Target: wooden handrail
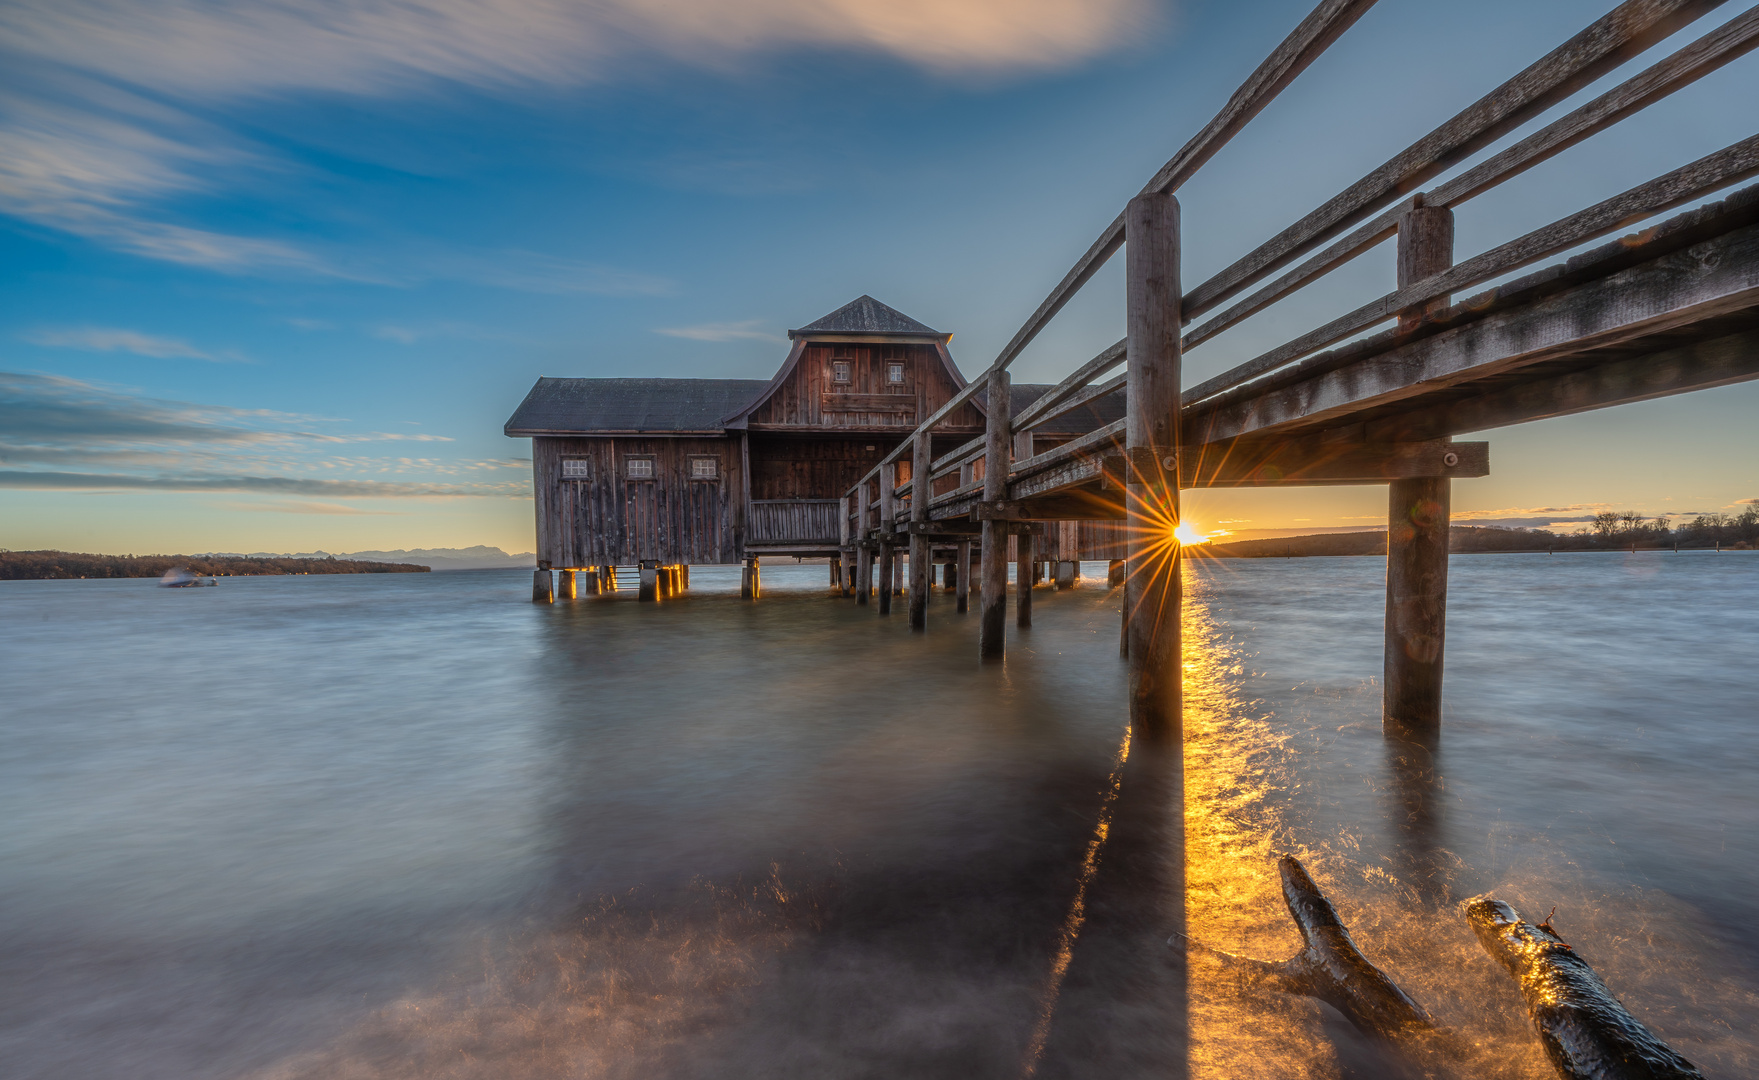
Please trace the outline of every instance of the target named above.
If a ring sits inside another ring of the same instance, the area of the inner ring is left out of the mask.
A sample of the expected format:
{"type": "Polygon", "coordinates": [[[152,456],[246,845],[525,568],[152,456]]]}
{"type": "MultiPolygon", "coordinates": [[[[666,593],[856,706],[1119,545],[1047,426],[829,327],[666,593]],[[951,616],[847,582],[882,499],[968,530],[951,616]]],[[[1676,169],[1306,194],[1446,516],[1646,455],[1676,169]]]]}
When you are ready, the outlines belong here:
{"type": "MultiPolygon", "coordinates": [[[[1155,174],[1143,191],[1166,192],[1176,190],[1266,106],[1372,6],[1375,0],[1322,0],[1230,98],[1217,115],[1155,174]]],[[[1119,214],[1037,309],[985,371],[917,426],[929,431],[955,409],[969,402],[993,370],[1006,369],[1058,312],[1123,245],[1123,214],[1119,214]]],[[[881,468],[901,458],[909,440],[904,440],[884,457],[862,480],[876,479],[881,468]]]]}
{"type": "Polygon", "coordinates": [[[1181,300],[1186,321],[1206,312],[1435,176],[1721,4],[1726,0],[1627,0],[1611,12],[1250,253],[1190,291],[1181,300]]]}
{"type": "Polygon", "coordinates": [[[1017,430],[1034,426],[1046,419],[1048,411],[1082,389],[1094,378],[1125,362],[1127,341],[1122,339],[1078,368],[1070,375],[1042,395],[1015,417],[1013,427],[1017,430]]]}
{"type": "Polygon", "coordinates": [[[1389,318],[1404,310],[1499,276],[1759,174],[1759,134],[1523,236],[1385,296],[1192,388],[1185,398],[1190,404],[1266,373],[1389,318]]]}
{"type": "MultiPolygon", "coordinates": [[[[1714,71],[1759,46],[1759,9],[1757,5],[1597,98],[1473,168],[1423,194],[1423,204],[1453,208],[1548,159],[1714,71]]],[[[1404,201],[1250,296],[1186,333],[1182,348],[1187,352],[1394,235],[1399,217],[1416,203],[1414,199],[1404,201]]]]}

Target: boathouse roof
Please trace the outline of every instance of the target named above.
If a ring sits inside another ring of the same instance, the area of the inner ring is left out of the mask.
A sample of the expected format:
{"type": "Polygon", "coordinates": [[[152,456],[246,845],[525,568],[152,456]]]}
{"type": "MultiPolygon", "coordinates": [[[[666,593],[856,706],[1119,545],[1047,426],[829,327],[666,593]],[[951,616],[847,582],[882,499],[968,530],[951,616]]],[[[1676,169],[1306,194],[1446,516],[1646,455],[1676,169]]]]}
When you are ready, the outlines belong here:
{"type": "Polygon", "coordinates": [[[722,434],[721,418],[745,406],[770,384],[766,379],[604,378],[540,378],[504,427],[507,436],[594,434],[691,433],[722,434]]]}
{"type": "Polygon", "coordinates": [[[804,327],[787,331],[790,338],[823,335],[860,335],[864,337],[929,337],[949,339],[952,334],[943,334],[865,294],[848,304],[804,327]]]}

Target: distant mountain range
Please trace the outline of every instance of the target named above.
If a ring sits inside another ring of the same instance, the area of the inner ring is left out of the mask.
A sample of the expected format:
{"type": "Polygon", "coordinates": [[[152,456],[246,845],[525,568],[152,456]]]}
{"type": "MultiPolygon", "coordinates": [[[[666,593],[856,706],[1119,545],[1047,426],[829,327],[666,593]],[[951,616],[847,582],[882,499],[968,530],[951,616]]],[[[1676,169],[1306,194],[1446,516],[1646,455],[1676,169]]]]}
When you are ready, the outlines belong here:
{"type": "Polygon", "coordinates": [[[329,553],[321,551],[295,554],[251,553],[253,557],[323,558],[332,555],[337,559],[372,562],[405,563],[428,566],[435,571],[499,568],[534,568],[536,564],[535,553],[510,554],[497,547],[477,545],[472,547],[329,553]]]}

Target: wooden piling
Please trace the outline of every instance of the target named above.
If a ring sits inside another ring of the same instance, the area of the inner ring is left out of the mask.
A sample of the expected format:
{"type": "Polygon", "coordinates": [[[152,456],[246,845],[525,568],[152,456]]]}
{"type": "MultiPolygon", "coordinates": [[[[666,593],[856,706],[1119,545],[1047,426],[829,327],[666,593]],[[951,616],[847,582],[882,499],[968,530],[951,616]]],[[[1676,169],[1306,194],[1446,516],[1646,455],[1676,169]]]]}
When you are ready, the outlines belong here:
{"type": "Polygon", "coordinates": [[[532,599],[533,603],[552,603],[554,598],[554,586],[551,572],[548,567],[541,567],[534,572],[532,599]]]}
{"type": "Polygon", "coordinates": [[[1111,560],[1108,564],[1108,572],[1107,577],[1108,587],[1115,588],[1121,586],[1124,581],[1124,562],[1120,560],[1111,560]]]}
{"type": "MultiPolygon", "coordinates": [[[[980,657],[985,660],[1001,659],[1005,652],[1005,621],[1008,555],[1007,521],[986,516],[981,523],[981,580],[979,644],[980,657]]],[[[1006,500],[1010,450],[1010,378],[1006,369],[990,370],[988,381],[983,501],[993,507],[1006,500]]]]}
{"type": "Polygon", "coordinates": [[[761,565],[759,557],[754,555],[749,558],[751,578],[751,599],[756,600],[761,598],[761,565]]]}
{"type": "Polygon", "coordinates": [[[576,579],[575,570],[567,569],[559,572],[557,576],[557,599],[572,600],[576,598],[576,579]]]}
{"type": "MultiPolygon", "coordinates": [[[[1389,485],[1388,529],[1383,686],[1383,729],[1391,736],[1429,740],[1440,732],[1451,481],[1443,476],[1393,480],[1389,485]]],[[[1454,222],[1451,209],[1420,205],[1401,216],[1398,228],[1398,287],[1403,288],[1452,266],[1454,222]]],[[[1416,329],[1428,313],[1447,309],[1447,296],[1399,312],[1400,331],[1416,329]]]]}
{"type": "Polygon", "coordinates": [[[585,596],[598,596],[603,593],[601,567],[594,566],[586,568],[582,575],[582,586],[585,596]]]}
{"type": "Polygon", "coordinates": [[[1182,599],[1179,548],[1173,532],[1178,522],[1179,424],[1181,346],[1179,205],[1172,195],[1149,193],[1133,197],[1125,212],[1127,314],[1126,499],[1128,572],[1124,600],[1127,622],[1130,712],[1133,730],[1146,739],[1176,743],[1182,738],[1181,631],[1182,599]]]}
{"type": "Polygon", "coordinates": [[[880,543],[878,575],[879,581],[879,615],[890,615],[892,606],[894,571],[894,546],[883,539],[880,543]]]}
{"type": "Polygon", "coordinates": [[[858,605],[867,605],[872,591],[873,568],[872,550],[868,543],[870,503],[869,483],[864,480],[859,487],[857,503],[858,507],[855,536],[858,545],[856,583],[856,597],[858,605]]]}
{"type": "Polygon", "coordinates": [[[638,600],[642,602],[653,602],[658,600],[658,566],[655,562],[643,560],[638,565],[638,577],[639,583],[638,600]]]}
{"type": "Polygon", "coordinates": [[[1076,579],[1076,564],[1068,560],[1056,561],[1055,589],[1060,590],[1066,590],[1074,587],[1076,579]]]}
{"type": "Polygon", "coordinates": [[[881,466],[880,473],[879,518],[880,554],[879,576],[881,593],[879,611],[883,615],[890,615],[897,571],[896,554],[892,542],[895,527],[896,497],[895,490],[897,483],[896,463],[881,466]]]}
{"type": "Polygon", "coordinates": [[[929,504],[932,493],[932,483],[929,477],[932,459],[929,431],[919,430],[914,437],[912,451],[912,487],[910,520],[913,527],[909,542],[909,625],[914,630],[926,630],[926,619],[933,572],[930,541],[925,531],[929,521],[929,504]]]}
{"type": "Polygon", "coordinates": [[[957,546],[956,574],[954,581],[957,612],[962,614],[968,612],[968,598],[971,576],[971,564],[972,546],[970,541],[961,541],[957,546]]]}
{"type": "Polygon", "coordinates": [[[1016,537],[1016,624],[1018,628],[1030,628],[1032,624],[1032,581],[1035,562],[1033,557],[1034,539],[1030,532],[1023,532],[1016,537]]]}

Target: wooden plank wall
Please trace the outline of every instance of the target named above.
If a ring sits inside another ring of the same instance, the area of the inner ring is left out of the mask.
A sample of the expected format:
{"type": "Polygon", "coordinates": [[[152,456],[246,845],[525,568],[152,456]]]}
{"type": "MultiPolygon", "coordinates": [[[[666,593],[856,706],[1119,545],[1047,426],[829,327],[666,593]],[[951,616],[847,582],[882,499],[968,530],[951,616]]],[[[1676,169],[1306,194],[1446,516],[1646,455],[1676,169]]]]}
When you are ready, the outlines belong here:
{"type": "Polygon", "coordinates": [[[538,558],[557,567],[634,564],[641,560],[693,564],[734,564],[739,556],[737,500],[740,489],[739,441],[731,438],[537,437],[533,439],[534,492],[538,518],[538,558]],[[630,480],[624,475],[628,456],[653,456],[655,480],[630,480]],[[691,456],[715,456],[718,478],[712,481],[689,479],[691,456]],[[589,476],[583,479],[562,478],[563,459],[587,460],[589,476]]]}
{"type": "Polygon", "coordinates": [[[816,542],[834,544],[840,539],[837,516],[841,500],[831,499],[808,500],[790,499],[786,500],[753,500],[747,515],[747,544],[816,542]]]}
{"type": "Polygon", "coordinates": [[[898,435],[888,434],[853,438],[802,438],[751,436],[751,496],[753,500],[839,498],[897,444],[898,435]]]}
{"type": "MultiPolygon", "coordinates": [[[[933,345],[857,343],[811,343],[806,346],[796,367],[770,397],[747,418],[750,428],[799,428],[823,430],[854,428],[910,429],[959,390],[945,370],[933,345]],[[886,383],[886,362],[905,362],[905,383],[886,383]],[[851,363],[850,383],[834,383],[832,361],[843,359],[851,363]],[[895,398],[896,408],[878,408],[879,404],[895,398]]],[[[984,421],[974,407],[964,406],[949,417],[946,427],[980,432],[984,421]]]]}

